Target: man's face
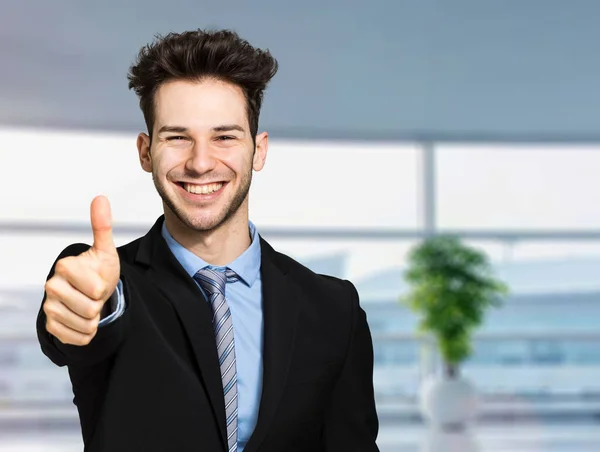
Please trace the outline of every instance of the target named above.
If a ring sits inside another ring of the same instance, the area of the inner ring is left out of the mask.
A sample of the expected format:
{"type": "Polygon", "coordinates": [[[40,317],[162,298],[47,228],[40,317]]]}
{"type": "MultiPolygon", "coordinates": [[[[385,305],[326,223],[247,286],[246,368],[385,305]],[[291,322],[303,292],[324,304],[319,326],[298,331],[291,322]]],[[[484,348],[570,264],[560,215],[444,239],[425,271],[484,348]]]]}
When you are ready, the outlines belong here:
{"type": "Polygon", "coordinates": [[[138,146],[142,167],[152,174],[156,188],[164,203],[165,215],[195,231],[210,231],[237,215],[247,215],[248,203],[247,199],[253,170],[260,171],[264,165],[269,137],[264,133],[256,136],[256,153],[249,127],[245,98],[240,88],[225,82],[207,79],[200,82],[174,81],[162,84],[155,95],[155,119],[151,148],[149,137],[142,133],[138,138],[138,146]]]}

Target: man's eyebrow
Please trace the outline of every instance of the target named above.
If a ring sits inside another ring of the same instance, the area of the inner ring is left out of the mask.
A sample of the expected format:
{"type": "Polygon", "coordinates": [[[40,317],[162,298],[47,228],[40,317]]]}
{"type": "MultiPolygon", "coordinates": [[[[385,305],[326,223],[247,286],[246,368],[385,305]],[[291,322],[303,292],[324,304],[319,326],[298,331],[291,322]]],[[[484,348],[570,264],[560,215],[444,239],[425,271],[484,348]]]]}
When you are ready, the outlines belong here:
{"type": "Polygon", "coordinates": [[[229,124],[227,125],[222,125],[214,127],[211,129],[215,132],[223,132],[236,131],[245,132],[245,130],[242,126],[235,124],[229,124]]]}
{"type": "Polygon", "coordinates": [[[166,126],[163,126],[159,129],[158,133],[168,132],[177,133],[187,133],[188,131],[189,130],[185,127],[179,126],[174,126],[164,125],[166,126]]]}
{"type": "MultiPolygon", "coordinates": [[[[235,124],[228,124],[226,125],[222,125],[213,127],[211,131],[218,132],[223,132],[236,131],[245,132],[245,130],[242,126],[235,124]]],[[[165,125],[159,129],[158,133],[168,132],[175,133],[188,133],[188,128],[181,126],[173,126],[165,125]]]]}

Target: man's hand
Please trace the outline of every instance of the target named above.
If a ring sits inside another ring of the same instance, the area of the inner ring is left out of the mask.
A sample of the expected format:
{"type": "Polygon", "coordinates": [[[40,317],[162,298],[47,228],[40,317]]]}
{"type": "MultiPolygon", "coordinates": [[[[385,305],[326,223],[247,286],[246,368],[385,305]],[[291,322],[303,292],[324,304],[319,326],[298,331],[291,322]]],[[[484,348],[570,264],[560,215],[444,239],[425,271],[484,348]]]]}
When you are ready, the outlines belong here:
{"type": "Polygon", "coordinates": [[[103,306],[115,290],[120,276],[120,263],[112,235],[112,223],[110,205],[107,198],[98,195],[91,203],[91,224],[93,232],[93,245],[89,250],[77,256],[66,257],[56,262],[54,275],[45,283],[46,299],[43,306],[46,317],[46,330],[57,338],[63,343],[82,346],[89,344],[96,334],[103,306]]]}

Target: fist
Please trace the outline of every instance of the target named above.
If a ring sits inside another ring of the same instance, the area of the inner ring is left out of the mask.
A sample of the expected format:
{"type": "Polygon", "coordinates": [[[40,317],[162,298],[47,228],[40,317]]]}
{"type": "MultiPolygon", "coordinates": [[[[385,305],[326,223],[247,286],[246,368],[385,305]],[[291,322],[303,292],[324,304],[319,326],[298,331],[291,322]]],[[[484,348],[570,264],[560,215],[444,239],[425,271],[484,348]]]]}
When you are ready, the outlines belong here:
{"type": "Polygon", "coordinates": [[[89,250],[77,256],[66,257],[57,261],[54,274],[45,284],[46,299],[43,306],[46,317],[46,330],[57,338],[63,343],[82,346],[89,344],[96,334],[103,306],[115,290],[120,276],[120,263],[112,235],[112,221],[109,201],[104,197],[99,195],[91,202],[91,225],[93,233],[93,245],[89,250]]]}

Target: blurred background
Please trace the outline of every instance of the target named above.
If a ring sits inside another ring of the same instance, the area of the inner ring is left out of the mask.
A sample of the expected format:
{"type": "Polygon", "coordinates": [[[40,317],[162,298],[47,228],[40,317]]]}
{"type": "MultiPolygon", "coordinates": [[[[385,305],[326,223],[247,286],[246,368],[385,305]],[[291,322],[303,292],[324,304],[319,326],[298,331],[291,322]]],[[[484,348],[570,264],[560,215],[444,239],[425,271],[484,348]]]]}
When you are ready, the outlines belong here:
{"type": "Polygon", "coordinates": [[[488,255],[497,276],[511,289],[501,308],[490,311],[474,338],[474,353],[462,367],[483,401],[472,428],[482,451],[553,451],[590,452],[600,450],[600,51],[600,3],[592,1],[507,0],[500,2],[470,0],[326,1],[133,1],[5,0],[0,7],[0,151],[2,159],[0,230],[0,451],[82,451],[78,420],[67,371],[56,367],[41,353],[34,329],[47,272],[58,253],[70,242],[90,242],[89,203],[98,192],[108,196],[112,204],[117,246],[144,234],[163,211],[150,178],[137,164],[136,133],[146,130],[134,93],[127,90],[126,74],[137,53],[157,33],[209,27],[234,29],[256,46],[269,48],[281,66],[266,95],[259,128],[270,132],[271,143],[266,168],[254,177],[251,195],[251,218],[272,245],[318,271],[350,279],[357,287],[372,330],[375,352],[374,382],[381,425],[379,444],[382,451],[419,451],[428,430],[418,405],[421,382],[440,367],[437,352],[414,334],[418,318],[398,301],[408,289],[404,274],[410,249],[426,237],[450,232],[488,255]]]}

